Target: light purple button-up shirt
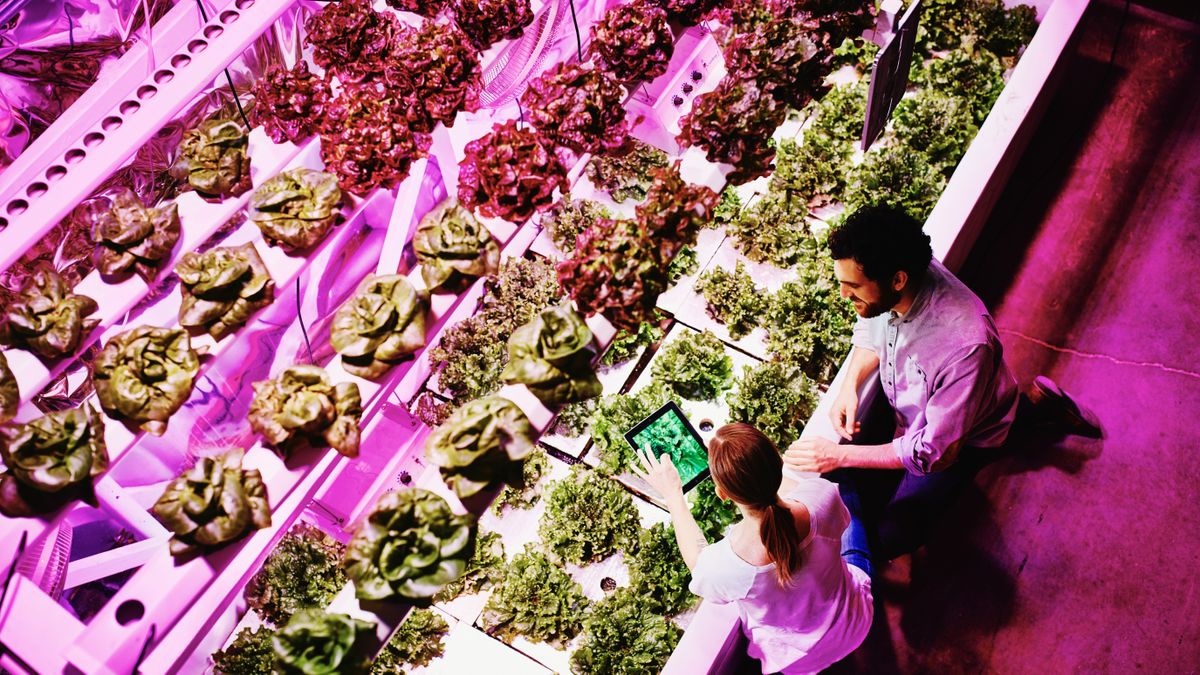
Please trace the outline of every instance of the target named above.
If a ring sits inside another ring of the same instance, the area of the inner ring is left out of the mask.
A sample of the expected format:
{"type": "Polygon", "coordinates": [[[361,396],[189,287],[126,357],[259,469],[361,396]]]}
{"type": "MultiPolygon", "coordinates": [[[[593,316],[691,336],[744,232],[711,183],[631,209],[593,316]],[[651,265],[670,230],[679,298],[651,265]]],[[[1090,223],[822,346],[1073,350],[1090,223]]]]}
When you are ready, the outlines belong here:
{"type": "Polygon", "coordinates": [[[896,424],[895,451],[909,472],[922,474],[940,470],[953,463],[962,447],[999,447],[1005,440],[1015,416],[1018,397],[1017,383],[1004,362],[1003,351],[994,322],[981,300],[938,261],[933,260],[909,312],[901,316],[892,311],[870,319],[859,318],[854,329],[853,346],[874,351],[880,358],[879,374],[883,390],[895,412],[896,424]]]}

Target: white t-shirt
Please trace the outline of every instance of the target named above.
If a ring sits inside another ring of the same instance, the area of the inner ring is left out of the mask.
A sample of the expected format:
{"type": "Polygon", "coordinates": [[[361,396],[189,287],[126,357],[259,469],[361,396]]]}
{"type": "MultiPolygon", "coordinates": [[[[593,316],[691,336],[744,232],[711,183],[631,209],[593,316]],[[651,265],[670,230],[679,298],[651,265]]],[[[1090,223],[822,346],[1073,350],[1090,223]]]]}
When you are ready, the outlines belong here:
{"type": "Polygon", "coordinates": [[[804,503],[811,517],[810,533],[801,544],[804,555],[787,588],[780,586],[773,563],[756,567],[736,556],[727,537],[701,550],[690,585],[691,592],[717,604],[737,603],[752,657],[761,659],[764,673],[815,673],[844,658],[861,644],[870,629],[873,613],[870,578],[861,569],[843,562],[840,537],[849,522],[849,515],[834,484],[820,477],[803,478],[784,498],[804,503]]]}

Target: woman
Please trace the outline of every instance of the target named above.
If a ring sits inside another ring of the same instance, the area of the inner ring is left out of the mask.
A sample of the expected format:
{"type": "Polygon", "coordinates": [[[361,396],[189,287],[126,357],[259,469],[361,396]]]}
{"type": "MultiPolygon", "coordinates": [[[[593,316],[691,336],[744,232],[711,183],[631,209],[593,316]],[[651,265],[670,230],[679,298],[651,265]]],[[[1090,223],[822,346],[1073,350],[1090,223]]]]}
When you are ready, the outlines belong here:
{"type": "Polygon", "coordinates": [[[869,564],[862,546],[841,543],[851,519],[835,485],[821,478],[784,479],[782,458],[776,446],[762,433],[748,424],[729,424],[719,428],[709,445],[709,463],[718,498],[733,500],[743,519],[729,529],[725,538],[709,546],[684,500],[680,478],[668,454],[658,460],[646,448],[638,453],[644,470],[634,469],[665,497],[683,558],[693,574],[690,590],[713,603],[737,603],[749,645],[748,653],[762,662],[763,673],[815,673],[842,659],[859,646],[869,630],[873,612],[869,564]]]}

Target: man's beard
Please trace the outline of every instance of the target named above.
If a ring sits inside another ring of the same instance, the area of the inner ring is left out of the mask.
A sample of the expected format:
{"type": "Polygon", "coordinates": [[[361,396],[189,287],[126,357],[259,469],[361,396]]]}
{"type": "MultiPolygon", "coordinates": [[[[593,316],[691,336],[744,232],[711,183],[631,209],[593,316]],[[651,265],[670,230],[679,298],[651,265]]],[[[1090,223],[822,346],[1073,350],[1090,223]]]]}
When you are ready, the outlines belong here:
{"type": "Polygon", "coordinates": [[[891,310],[899,301],[901,297],[901,292],[890,288],[884,289],[881,288],[882,295],[879,301],[872,303],[866,303],[861,307],[856,305],[855,309],[859,316],[869,319],[879,316],[891,310]]]}

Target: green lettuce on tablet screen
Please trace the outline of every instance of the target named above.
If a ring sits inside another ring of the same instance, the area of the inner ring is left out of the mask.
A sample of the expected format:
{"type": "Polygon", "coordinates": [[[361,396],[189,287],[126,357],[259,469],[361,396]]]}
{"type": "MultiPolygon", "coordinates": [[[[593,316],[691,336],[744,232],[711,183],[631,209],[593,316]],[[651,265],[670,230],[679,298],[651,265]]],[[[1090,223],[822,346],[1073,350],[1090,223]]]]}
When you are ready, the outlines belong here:
{"type": "Polygon", "coordinates": [[[657,458],[668,453],[679,473],[685,492],[703,480],[709,473],[706,445],[675,402],[669,402],[624,434],[627,441],[635,450],[648,446],[657,458]]]}

